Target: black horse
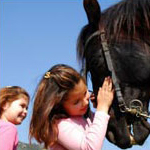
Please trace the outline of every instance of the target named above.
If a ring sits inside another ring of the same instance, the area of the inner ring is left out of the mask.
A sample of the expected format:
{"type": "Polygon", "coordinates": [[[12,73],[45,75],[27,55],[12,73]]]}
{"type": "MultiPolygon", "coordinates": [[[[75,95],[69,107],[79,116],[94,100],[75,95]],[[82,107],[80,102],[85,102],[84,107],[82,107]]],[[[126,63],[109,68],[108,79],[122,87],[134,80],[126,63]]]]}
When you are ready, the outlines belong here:
{"type": "MultiPolygon", "coordinates": [[[[78,57],[82,64],[82,69],[85,73],[87,77],[87,75],[91,77],[93,88],[93,90],[96,96],[98,89],[102,84],[105,77],[114,74],[116,75],[115,87],[118,86],[122,97],[121,103],[119,100],[119,96],[116,94],[115,98],[109,113],[111,117],[109,122],[106,136],[108,140],[116,145],[121,148],[128,148],[135,144],[142,145],[147,138],[150,132],[150,127],[147,121],[150,95],[150,0],[124,0],[110,7],[101,13],[100,7],[97,0],[84,0],[84,6],[87,16],[89,22],[82,30],[78,38],[77,49],[78,57]],[[110,56],[112,60],[112,65],[114,69],[114,73],[109,68],[109,62],[107,65],[107,59],[104,52],[105,47],[109,50],[110,56]],[[101,34],[104,34],[106,38],[105,44],[104,46],[101,34]]],[[[116,88],[116,93],[119,91],[116,88]]]]}

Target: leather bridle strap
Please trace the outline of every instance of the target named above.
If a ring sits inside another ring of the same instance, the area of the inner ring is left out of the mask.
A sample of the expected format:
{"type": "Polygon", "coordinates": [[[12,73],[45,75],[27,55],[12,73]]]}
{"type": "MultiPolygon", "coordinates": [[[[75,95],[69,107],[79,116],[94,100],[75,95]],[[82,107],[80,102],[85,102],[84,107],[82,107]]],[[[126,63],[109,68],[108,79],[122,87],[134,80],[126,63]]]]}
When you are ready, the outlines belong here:
{"type": "MultiPolygon", "coordinates": [[[[102,48],[104,55],[105,61],[106,59],[107,66],[109,70],[109,72],[110,70],[112,74],[112,78],[116,93],[117,99],[118,99],[119,107],[121,112],[126,112],[126,109],[127,107],[123,98],[121,91],[120,85],[118,83],[117,77],[113,66],[112,63],[113,65],[112,61],[109,48],[108,47],[107,41],[105,36],[105,32],[101,30],[97,30],[99,31],[94,32],[87,40],[85,44],[85,48],[84,49],[86,50],[88,45],[91,40],[92,39],[97,36],[100,36],[101,40],[102,48]]],[[[86,74],[86,66],[84,69],[84,74],[86,74]]]]}
{"type": "Polygon", "coordinates": [[[105,58],[107,65],[107,66],[109,70],[112,74],[112,78],[115,89],[116,95],[118,100],[119,106],[121,112],[126,112],[126,109],[127,107],[123,98],[121,91],[120,85],[119,85],[117,76],[113,66],[112,58],[111,57],[109,48],[107,42],[104,30],[101,30],[100,35],[101,39],[102,49],[104,53],[105,58]]]}

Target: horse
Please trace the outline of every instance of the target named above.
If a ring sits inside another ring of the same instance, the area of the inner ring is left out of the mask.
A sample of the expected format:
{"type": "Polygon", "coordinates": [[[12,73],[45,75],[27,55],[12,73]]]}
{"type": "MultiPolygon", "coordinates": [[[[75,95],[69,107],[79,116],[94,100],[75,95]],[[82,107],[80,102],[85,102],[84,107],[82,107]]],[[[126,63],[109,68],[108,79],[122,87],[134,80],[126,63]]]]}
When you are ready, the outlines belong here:
{"type": "Polygon", "coordinates": [[[111,6],[102,12],[99,4],[97,0],[84,0],[83,3],[84,7],[88,20],[88,24],[83,27],[80,32],[78,37],[77,44],[77,57],[81,65],[81,69],[82,73],[87,77],[87,82],[90,77],[92,84],[93,91],[96,96],[100,86],[102,86],[103,81],[106,76],[112,76],[114,73],[116,78],[115,85],[115,95],[112,106],[109,111],[110,119],[108,124],[108,128],[106,133],[106,137],[108,141],[123,149],[129,148],[136,144],[142,146],[149,135],[150,131],[150,126],[148,122],[149,115],[150,85],[150,0],[123,0],[111,6]],[[113,68],[111,71],[104,51],[105,47],[103,42],[105,42],[108,52],[109,50],[109,55],[113,68]],[[122,97],[121,104],[117,93],[116,85],[119,87],[119,91],[122,97]],[[102,39],[102,34],[104,34],[105,39],[102,39]]]}

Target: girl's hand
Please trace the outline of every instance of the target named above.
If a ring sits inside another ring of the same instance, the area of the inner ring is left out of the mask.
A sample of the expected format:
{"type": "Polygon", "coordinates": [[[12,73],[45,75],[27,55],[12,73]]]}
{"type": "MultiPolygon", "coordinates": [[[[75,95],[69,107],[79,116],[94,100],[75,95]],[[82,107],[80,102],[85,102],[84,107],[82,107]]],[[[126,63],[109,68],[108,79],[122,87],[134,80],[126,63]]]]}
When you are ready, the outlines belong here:
{"type": "Polygon", "coordinates": [[[103,83],[102,87],[100,87],[98,92],[97,99],[97,110],[106,112],[107,114],[110,106],[111,106],[114,96],[114,92],[112,80],[110,77],[106,77],[103,83]]]}

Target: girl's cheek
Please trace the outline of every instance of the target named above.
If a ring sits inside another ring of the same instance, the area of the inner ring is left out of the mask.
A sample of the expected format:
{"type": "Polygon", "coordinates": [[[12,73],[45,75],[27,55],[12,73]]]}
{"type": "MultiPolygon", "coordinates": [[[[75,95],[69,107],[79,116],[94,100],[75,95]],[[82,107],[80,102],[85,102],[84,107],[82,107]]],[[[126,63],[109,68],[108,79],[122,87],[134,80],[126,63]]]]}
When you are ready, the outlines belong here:
{"type": "Polygon", "coordinates": [[[82,104],[81,101],[77,106],[76,108],[81,108],[82,104]]]}

